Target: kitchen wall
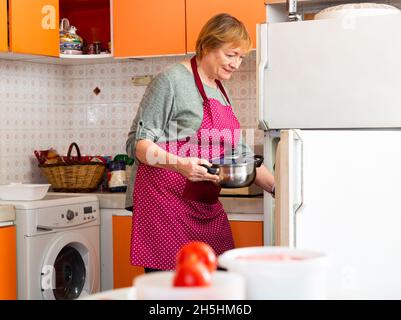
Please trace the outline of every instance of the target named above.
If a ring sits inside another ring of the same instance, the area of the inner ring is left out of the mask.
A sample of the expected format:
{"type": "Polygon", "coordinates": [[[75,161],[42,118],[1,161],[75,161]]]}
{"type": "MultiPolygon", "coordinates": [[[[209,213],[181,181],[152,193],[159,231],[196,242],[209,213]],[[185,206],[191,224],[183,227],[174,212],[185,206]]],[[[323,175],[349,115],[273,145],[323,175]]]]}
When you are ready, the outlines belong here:
{"type": "MultiPolygon", "coordinates": [[[[26,182],[41,182],[45,181],[37,167],[37,162],[32,150],[53,148],[66,155],[69,144],[74,141],[78,143],[83,154],[113,155],[125,152],[125,141],[130,126],[146,87],[132,85],[131,78],[135,76],[156,74],[173,63],[183,60],[183,56],[142,59],[133,59],[104,64],[80,65],[72,66],[45,64],[6,60],[0,60],[0,184],[17,181],[26,182]],[[97,87],[100,91],[97,95],[94,91],[97,87]]],[[[229,90],[235,110],[243,128],[257,128],[256,95],[256,75],[255,71],[256,53],[252,52],[244,61],[240,69],[226,85],[229,90]]],[[[263,131],[256,130],[256,143],[262,144],[263,131]]]]}

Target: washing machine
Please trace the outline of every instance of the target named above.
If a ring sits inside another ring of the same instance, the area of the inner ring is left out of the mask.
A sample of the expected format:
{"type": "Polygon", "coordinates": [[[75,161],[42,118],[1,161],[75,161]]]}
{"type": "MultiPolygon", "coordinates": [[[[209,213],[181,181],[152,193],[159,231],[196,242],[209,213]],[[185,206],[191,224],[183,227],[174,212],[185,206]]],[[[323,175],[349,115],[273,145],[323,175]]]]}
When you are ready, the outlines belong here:
{"type": "Polygon", "coordinates": [[[47,194],[44,199],[33,201],[0,201],[0,203],[12,203],[16,209],[17,247],[17,267],[18,299],[29,299],[40,300],[44,299],[69,300],[80,298],[98,292],[100,288],[100,217],[99,202],[96,196],[65,195],[47,194]]]}

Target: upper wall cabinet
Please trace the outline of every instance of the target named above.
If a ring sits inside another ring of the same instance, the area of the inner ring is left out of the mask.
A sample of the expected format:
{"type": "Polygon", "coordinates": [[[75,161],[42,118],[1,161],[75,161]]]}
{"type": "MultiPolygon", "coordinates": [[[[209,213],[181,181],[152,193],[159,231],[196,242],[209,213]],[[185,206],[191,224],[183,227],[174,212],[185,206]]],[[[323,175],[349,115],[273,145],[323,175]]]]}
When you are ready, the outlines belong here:
{"type": "Polygon", "coordinates": [[[9,0],[10,28],[10,48],[13,53],[20,53],[53,56],[59,56],[59,28],[58,24],[59,18],[59,0],[37,0],[33,1],[19,0],[9,0]]]}
{"type": "MultiPolygon", "coordinates": [[[[59,35],[60,19],[64,18],[68,19],[70,25],[76,27],[78,35],[82,38],[84,46],[78,50],[71,50],[71,57],[73,52],[76,58],[77,53],[86,53],[85,49],[89,44],[100,43],[100,52],[107,52],[111,41],[110,14],[110,0],[9,0],[9,15],[10,51],[17,53],[32,54],[58,57],[60,54],[60,40],[59,35]]],[[[0,4],[7,3],[7,0],[0,0],[0,4]]]]}
{"type": "Polygon", "coordinates": [[[187,52],[195,52],[195,46],[198,35],[203,25],[214,15],[220,13],[229,13],[243,22],[251,36],[254,49],[256,46],[256,24],[265,22],[266,18],[266,13],[264,0],[213,0],[186,0],[187,33],[187,52]]]}
{"type": "Polygon", "coordinates": [[[185,0],[113,0],[113,19],[114,57],[147,56],[174,54],[186,54],[185,37],[185,0]]]}
{"type": "Polygon", "coordinates": [[[8,29],[7,23],[8,25],[7,4],[7,0],[0,0],[0,51],[8,51],[8,29]]]}

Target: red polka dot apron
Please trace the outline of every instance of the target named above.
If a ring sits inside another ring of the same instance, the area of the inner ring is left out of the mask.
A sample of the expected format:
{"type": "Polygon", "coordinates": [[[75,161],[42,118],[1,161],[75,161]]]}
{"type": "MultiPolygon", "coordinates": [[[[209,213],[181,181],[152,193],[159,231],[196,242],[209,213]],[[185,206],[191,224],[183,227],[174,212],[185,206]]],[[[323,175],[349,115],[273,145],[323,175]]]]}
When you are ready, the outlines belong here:
{"type": "MultiPolygon", "coordinates": [[[[221,203],[218,199],[220,188],[211,182],[193,183],[177,172],[144,164],[140,164],[137,171],[133,195],[133,211],[131,241],[131,264],[151,268],[165,270],[175,270],[176,254],[183,245],[192,240],[203,241],[209,244],[215,251],[218,256],[225,251],[234,248],[233,238],[227,216],[221,203]],[[210,194],[205,201],[198,197],[198,201],[190,199],[194,192],[200,194],[210,194]]],[[[214,155],[222,156],[224,152],[224,146],[228,138],[232,148],[236,148],[239,140],[239,131],[240,125],[230,105],[224,106],[216,99],[208,99],[198,73],[195,56],[191,60],[191,65],[197,87],[203,99],[203,119],[200,127],[194,135],[185,139],[157,144],[162,148],[171,153],[181,156],[195,156],[211,161],[214,155]]],[[[222,84],[216,80],[217,85],[229,103],[229,100],[222,84]]]]}

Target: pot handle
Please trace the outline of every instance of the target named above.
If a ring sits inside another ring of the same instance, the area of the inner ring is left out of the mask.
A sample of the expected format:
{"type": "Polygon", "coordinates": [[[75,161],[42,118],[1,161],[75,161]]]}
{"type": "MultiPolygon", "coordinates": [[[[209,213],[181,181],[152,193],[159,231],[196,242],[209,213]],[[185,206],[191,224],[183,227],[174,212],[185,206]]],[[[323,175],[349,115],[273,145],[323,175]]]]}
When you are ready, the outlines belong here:
{"type": "Polygon", "coordinates": [[[264,160],[264,157],[260,155],[254,155],[254,158],[256,167],[260,167],[262,164],[264,160]]]}
{"type": "Polygon", "coordinates": [[[68,32],[70,27],[70,23],[68,19],[66,18],[62,18],[60,22],[60,26],[59,30],[63,32],[63,31],[68,32]]]}
{"type": "Polygon", "coordinates": [[[216,175],[220,174],[219,173],[219,168],[217,167],[212,167],[205,164],[203,164],[199,165],[207,169],[208,173],[216,175]]]}

